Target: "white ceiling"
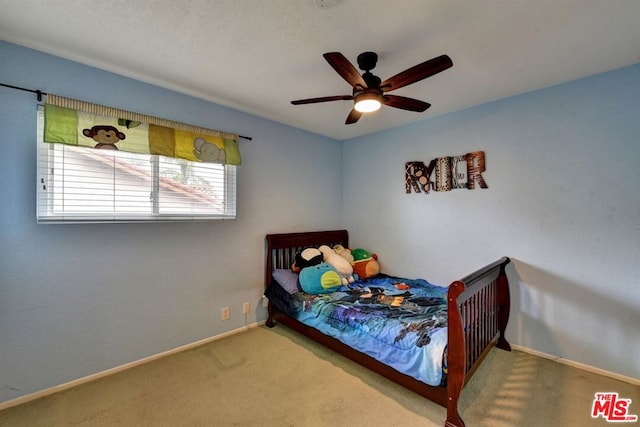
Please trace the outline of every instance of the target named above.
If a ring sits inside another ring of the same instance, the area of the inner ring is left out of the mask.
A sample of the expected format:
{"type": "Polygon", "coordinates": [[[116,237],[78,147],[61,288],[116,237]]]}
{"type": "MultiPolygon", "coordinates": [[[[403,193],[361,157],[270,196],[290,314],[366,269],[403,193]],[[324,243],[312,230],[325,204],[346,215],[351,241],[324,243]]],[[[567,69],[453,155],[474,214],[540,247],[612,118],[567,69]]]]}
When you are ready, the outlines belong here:
{"type": "Polygon", "coordinates": [[[359,136],[640,62],[640,0],[106,0],[0,0],[0,38],[12,42],[218,103],[242,111],[341,140],[359,136]],[[450,69],[392,93],[431,102],[432,107],[422,114],[385,107],[351,125],[343,124],[353,104],[349,101],[293,106],[290,100],[352,93],[349,85],[324,61],[323,52],[340,51],[357,67],[356,56],[363,51],[375,51],[379,56],[378,66],[372,71],[383,80],[412,66],[442,54],[449,55],[455,65],[450,69]]]}

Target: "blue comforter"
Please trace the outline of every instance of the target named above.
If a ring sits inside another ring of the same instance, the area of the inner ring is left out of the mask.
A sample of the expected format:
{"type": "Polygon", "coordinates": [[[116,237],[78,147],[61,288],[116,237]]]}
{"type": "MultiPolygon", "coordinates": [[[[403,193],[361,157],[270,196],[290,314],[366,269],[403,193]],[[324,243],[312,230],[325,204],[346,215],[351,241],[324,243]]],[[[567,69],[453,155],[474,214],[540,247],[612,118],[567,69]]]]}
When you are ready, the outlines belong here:
{"type": "Polygon", "coordinates": [[[447,288],[433,285],[422,279],[409,279],[382,275],[378,277],[357,281],[330,294],[314,295],[298,292],[293,295],[294,305],[293,317],[305,324],[309,325],[363,353],[367,354],[403,373],[432,386],[442,385],[443,377],[443,357],[447,343],[447,311],[446,298],[447,288]]]}

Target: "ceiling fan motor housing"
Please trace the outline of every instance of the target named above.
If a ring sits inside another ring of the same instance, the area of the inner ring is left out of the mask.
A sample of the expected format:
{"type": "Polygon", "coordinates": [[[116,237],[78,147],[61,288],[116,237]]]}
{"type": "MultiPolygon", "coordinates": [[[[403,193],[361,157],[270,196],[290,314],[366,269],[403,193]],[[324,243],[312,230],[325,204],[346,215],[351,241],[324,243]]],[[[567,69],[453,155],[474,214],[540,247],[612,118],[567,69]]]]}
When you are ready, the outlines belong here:
{"type": "Polygon", "coordinates": [[[367,72],[375,68],[378,59],[378,55],[373,52],[362,52],[357,58],[358,65],[360,69],[367,72]]]}
{"type": "Polygon", "coordinates": [[[362,75],[363,79],[367,85],[367,87],[371,89],[375,88],[379,88],[379,87],[381,83],[381,79],[378,77],[367,71],[362,75]]]}

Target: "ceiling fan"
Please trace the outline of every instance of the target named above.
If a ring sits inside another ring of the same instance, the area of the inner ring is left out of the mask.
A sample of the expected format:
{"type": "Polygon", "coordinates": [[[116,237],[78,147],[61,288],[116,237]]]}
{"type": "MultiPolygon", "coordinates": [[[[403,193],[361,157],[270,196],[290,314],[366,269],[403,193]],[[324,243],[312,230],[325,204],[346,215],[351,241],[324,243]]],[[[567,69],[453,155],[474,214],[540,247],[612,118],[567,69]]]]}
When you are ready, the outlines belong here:
{"type": "Polygon", "coordinates": [[[373,52],[364,52],[357,56],[358,67],[365,72],[361,75],[358,71],[340,52],[330,52],[322,55],[339,75],[353,87],[352,95],[339,95],[290,101],[295,105],[307,104],[341,100],[354,100],[354,105],[345,122],[347,125],[357,122],[363,113],[377,111],[381,105],[417,112],[422,112],[431,106],[429,103],[408,97],[386,94],[389,92],[414,83],[443,71],[453,66],[451,59],[446,55],[442,55],[429,60],[403,71],[384,81],[372,74],[371,70],[375,68],[378,58],[377,54],[373,52]]]}

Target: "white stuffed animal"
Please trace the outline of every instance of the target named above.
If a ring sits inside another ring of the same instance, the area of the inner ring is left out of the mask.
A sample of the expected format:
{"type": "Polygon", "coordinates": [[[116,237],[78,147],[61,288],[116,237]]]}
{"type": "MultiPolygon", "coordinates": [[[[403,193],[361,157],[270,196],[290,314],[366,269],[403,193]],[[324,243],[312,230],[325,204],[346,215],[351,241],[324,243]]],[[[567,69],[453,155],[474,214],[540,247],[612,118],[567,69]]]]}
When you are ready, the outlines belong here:
{"type": "Polygon", "coordinates": [[[338,244],[333,247],[334,251],[339,255],[345,259],[353,266],[354,262],[354,258],[352,254],[350,249],[344,247],[343,245],[338,244]]]}
{"type": "Polygon", "coordinates": [[[332,249],[329,246],[323,245],[318,248],[323,255],[325,262],[331,265],[336,269],[342,280],[343,285],[346,285],[355,281],[353,274],[353,268],[351,264],[345,259],[339,255],[332,249]]]}

